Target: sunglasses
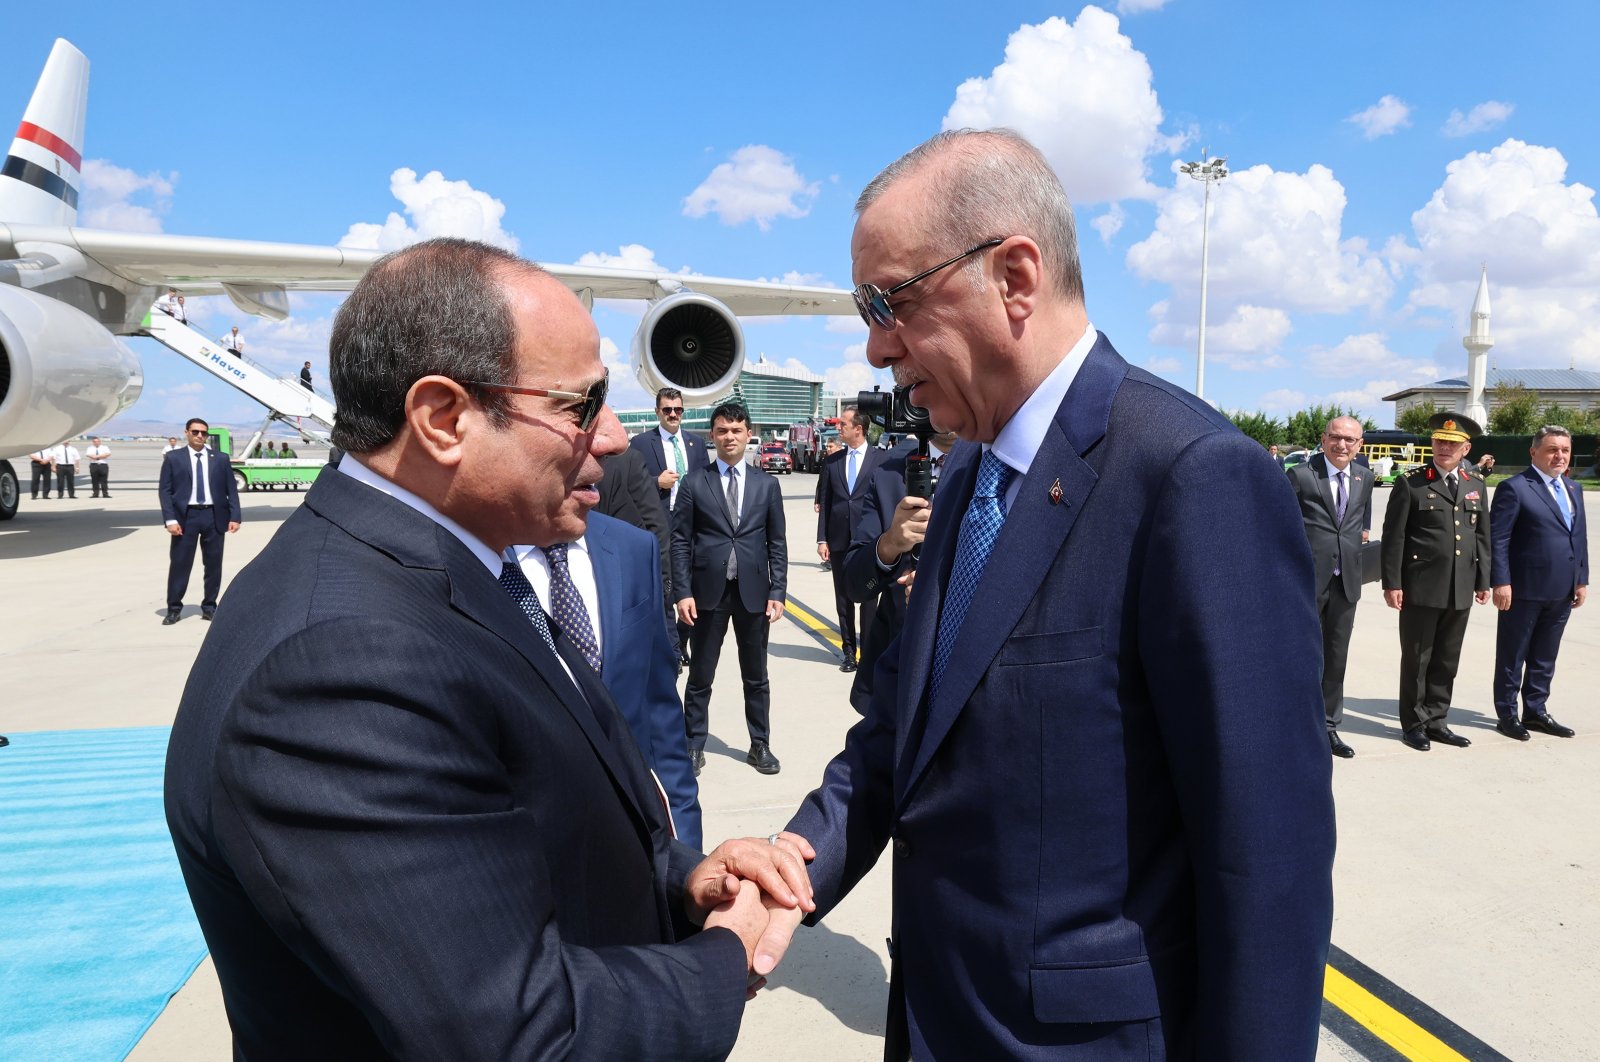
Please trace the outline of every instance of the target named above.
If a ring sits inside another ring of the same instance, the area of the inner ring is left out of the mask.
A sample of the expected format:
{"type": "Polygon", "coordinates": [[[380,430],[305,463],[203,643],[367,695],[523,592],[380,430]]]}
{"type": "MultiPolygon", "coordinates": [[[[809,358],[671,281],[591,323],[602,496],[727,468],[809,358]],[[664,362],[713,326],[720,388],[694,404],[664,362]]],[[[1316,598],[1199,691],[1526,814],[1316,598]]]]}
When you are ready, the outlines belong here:
{"type": "Polygon", "coordinates": [[[188,435],[204,435],[208,434],[207,430],[203,429],[192,429],[188,430],[188,435]]]}
{"type": "Polygon", "coordinates": [[[995,247],[1004,242],[1005,238],[998,237],[990,239],[885,290],[867,282],[854,288],[853,295],[858,311],[865,322],[891,332],[897,326],[893,310],[888,301],[890,297],[928,277],[975,254],[995,247]]]}
{"type": "Polygon", "coordinates": [[[684,406],[663,406],[658,408],[658,412],[665,416],[677,415],[681,416],[684,411],[684,406]]]}
{"type": "Polygon", "coordinates": [[[584,432],[590,431],[606,401],[609,384],[609,369],[605,374],[582,393],[478,381],[462,381],[463,386],[475,387],[517,394],[583,402],[579,409],[579,431],[584,432]]]}

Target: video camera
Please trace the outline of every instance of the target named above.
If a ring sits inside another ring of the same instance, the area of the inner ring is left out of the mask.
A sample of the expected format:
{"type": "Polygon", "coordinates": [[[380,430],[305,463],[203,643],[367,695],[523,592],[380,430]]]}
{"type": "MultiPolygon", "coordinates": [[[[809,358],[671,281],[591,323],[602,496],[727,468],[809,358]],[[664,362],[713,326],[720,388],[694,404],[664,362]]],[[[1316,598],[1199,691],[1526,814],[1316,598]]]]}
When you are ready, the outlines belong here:
{"type": "Polygon", "coordinates": [[[908,389],[897,387],[886,394],[876,387],[871,391],[859,391],[856,403],[861,412],[882,426],[885,431],[899,435],[914,435],[917,440],[917,452],[907,456],[904,475],[907,496],[930,498],[932,493],[932,466],[929,454],[929,438],[939,432],[931,425],[927,409],[910,402],[908,389]]]}

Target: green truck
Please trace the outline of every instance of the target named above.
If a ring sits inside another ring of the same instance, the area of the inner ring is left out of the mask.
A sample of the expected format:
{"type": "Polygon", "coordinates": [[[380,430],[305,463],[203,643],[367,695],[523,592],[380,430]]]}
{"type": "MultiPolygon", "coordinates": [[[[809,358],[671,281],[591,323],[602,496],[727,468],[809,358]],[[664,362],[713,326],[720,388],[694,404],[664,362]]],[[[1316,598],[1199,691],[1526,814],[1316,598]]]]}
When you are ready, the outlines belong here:
{"type": "Polygon", "coordinates": [[[291,457],[264,457],[238,458],[232,454],[232,433],[226,427],[212,427],[209,432],[213,449],[229,456],[236,487],[241,493],[247,491],[284,489],[297,491],[314,482],[326,464],[322,459],[291,457]]]}

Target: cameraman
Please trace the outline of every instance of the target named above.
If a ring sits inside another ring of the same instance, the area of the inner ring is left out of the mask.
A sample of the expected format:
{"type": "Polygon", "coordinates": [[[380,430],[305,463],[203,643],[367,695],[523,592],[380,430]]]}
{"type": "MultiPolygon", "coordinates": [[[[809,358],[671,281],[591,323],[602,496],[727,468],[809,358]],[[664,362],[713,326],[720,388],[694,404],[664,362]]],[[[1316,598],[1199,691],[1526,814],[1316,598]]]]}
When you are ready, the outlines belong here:
{"type": "MultiPolygon", "coordinates": [[[[863,602],[876,599],[877,604],[871,624],[862,631],[859,668],[851,690],[851,704],[864,713],[870,698],[874,666],[883,652],[899,635],[904,622],[916,561],[912,551],[924,538],[931,509],[931,498],[907,496],[906,465],[917,453],[916,436],[908,436],[873,473],[863,503],[858,529],[843,557],[843,587],[852,601],[863,602]]],[[[944,458],[958,440],[954,432],[929,436],[932,489],[936,489],[944,458]]]]}

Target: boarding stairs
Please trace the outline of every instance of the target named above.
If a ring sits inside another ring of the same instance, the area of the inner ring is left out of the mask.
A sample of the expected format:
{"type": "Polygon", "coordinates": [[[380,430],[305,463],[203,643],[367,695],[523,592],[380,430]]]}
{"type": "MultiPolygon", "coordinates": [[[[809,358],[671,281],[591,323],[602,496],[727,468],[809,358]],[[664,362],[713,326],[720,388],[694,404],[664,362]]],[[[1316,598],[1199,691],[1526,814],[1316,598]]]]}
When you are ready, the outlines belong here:
{"type": "Polygon", "coordinates": [[[269,419],[283,421],[309,439],[326,440],[334,425],[335,409],[333,402],[323,395],[304,386],[296,374],[285,376],[244,356],[230,353],[222,342],[158,309],[151,309],[142,323],[143,332],[213,376],[234,387],[270,410],[269,419]]]}

